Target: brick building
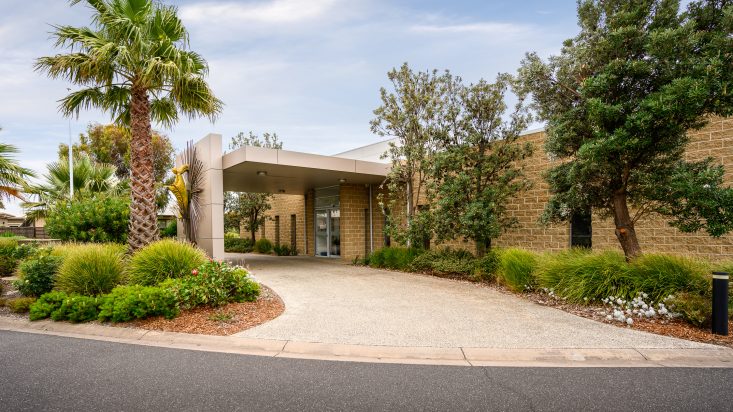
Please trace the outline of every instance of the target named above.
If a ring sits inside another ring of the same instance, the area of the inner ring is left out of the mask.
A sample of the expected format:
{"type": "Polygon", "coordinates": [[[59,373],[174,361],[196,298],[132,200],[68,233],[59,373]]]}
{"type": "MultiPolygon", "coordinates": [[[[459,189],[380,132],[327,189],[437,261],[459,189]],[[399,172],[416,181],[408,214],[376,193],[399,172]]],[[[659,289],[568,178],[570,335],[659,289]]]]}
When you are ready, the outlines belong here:
{"type": "MultiPolygon", "coordinates": [[[[324,156],[263,148],[247,147],[222,155],[220,135],[209,135],[196,144],[198,155],[205,164],[204,217],[199,231],[200,245],[213,256],[223,256],[223,190],[275,193],[265,227],[257,234],[257,238],[266,237],[275,243],[293,245],[301,254],[352,259],[384,246],[386,238],[383,231],[385,220],[377,203],[377,192],[390,167],[378,158],[386,150],[388,142],[381,142],[332,156],[324,156]]],[[[543,150],[545,135],[544,130],[526,132],[522,138],[534,144],[535,152],[523,165],[526,174],[533,183],[532,188],[516,197],[509,207],[519,221],[519,226],[504,233],[494,242],[498,246],[516,246],[539,251],[568,249],[573,244],[591,244],[594,249],[619,249],[612,221],[595,216],[575,219],[569,224],[542,226],[538,221],[549,195],[548,187],[541,175],[554,163],[543,150]]],[[[644,251],[671,252],[715,259],[733,259],[733,234],[714,239],[703,233],[685,234],[670,226],[663,219],[653,217],[637,222],[637,232],[644,251]]],[[[733,186],[733,119],[714,119],[703,129],[692,133],[686,156],[691,160],[712,157],[726,167],[725,183],[733,186]]],[[[473,244],[459,239],[441,246],[461,247],[472,251],[473,244]]]]}

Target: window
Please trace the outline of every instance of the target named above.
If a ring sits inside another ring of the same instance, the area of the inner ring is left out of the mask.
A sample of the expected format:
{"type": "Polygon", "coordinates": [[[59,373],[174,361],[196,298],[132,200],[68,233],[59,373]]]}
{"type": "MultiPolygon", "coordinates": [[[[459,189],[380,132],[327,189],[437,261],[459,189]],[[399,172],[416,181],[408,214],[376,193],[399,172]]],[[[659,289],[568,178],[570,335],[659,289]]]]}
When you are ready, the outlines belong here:
{"type": "Polygon", "coordinates": [[[571,218],[571,238],[570,243],[571,247],[581,247],[590,249],[592,246],[592,219],[590,211],[585,212],[574,212],[571,218]]]}

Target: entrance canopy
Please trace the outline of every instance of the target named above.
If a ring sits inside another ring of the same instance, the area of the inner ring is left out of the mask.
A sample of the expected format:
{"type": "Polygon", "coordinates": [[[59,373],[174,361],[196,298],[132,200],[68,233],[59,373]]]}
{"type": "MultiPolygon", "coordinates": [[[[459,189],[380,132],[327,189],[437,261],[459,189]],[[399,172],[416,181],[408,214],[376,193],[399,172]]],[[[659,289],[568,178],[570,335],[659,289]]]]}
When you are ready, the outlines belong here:
{"type": "Polygon", "coordinates": [[[274,149],[258,147],[246,146],[222,156],[223,182],[223,191],[295,194],[302,195],[309,189],[332,186],[346,183],[351,184],[378,184],[382,182],[389,171],[391,165],[382,163],[274,149]]]}

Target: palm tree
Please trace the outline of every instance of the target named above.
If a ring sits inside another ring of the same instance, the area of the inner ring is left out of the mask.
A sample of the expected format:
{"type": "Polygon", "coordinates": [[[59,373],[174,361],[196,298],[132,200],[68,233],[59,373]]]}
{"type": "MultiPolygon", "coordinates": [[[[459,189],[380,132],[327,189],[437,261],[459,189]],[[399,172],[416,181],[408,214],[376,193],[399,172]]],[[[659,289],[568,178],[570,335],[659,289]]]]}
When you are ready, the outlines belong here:
{"type": "MultiPolygon", "coordinates": [[[[131,128],[131,201],[129,246],[134,251],[158,237],[151,137],[151,120],[170,128],[182,114],[189,118],[207,116],[212,122],[222,109],[222,102],[216,98],[204,78],[208,73],[208,65],[200,55],[188,49],[188,34],[177,14],[177,8],[149,0],[84,0],[93,12],[93,27],[55,26],[53,34],[56,39],[56,46],[70,49],[69,53],[37,59],[36,69],[54,78],[64,78],[82,87],[61,100],[60,109],[65,116],[78,116],[80,110],[94,107],[109,111],[116,123],[131,128]]],[[[82,0],[70,0],[72,6],[82,0]]]]}
{"type": "Polygon", "coordinates": [[[21,193],[21,187],[28,178],[36,175],[29,169],[21,167],[17,161],[11,155],[18,153],[18,149],[11,145],[0,142],[0,208],[5,208],[3,201],[13,198],[17,198],[23,200],[21,193]]]}
{"type": "MultiPolygon", "coordinates": [[[[47,166],[48,171],[44,176],[45,182],[37,184],[23,184],[23,192],[33,199],[22,203],[22,207],[26,210],[26,217],[34,219],[45,218],[49,210],[53,208],[60,201],[69,199],[70,182],[69,163],[64,157],[55,162],[51,162],[47,166]]],[[[85,153],[74,156],[73,169],[74,193],[73,197],[84,196],[88,194],[104,193],[111,194],[121,194],[125,189],[116,176],[116,169],[113,165],[95,162],[85,153]]]]}

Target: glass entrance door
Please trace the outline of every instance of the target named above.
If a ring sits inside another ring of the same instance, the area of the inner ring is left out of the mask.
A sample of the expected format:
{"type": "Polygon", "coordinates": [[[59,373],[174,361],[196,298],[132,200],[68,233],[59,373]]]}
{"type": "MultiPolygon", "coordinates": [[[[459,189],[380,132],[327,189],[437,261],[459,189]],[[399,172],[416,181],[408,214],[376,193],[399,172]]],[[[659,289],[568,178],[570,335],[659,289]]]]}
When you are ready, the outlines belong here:
{"type": "Polygon", "coordinates": [[[340,209],[325,209],[315,211],[315,227],[316,249],[316,256],[322,256],[326,257],[335,256],[340,256],[340,209]]]}

